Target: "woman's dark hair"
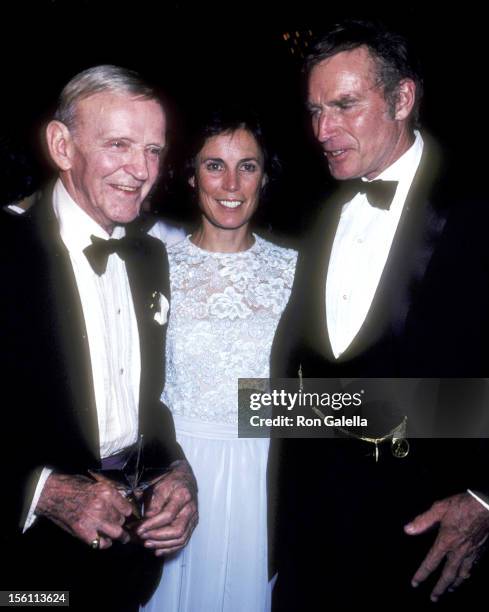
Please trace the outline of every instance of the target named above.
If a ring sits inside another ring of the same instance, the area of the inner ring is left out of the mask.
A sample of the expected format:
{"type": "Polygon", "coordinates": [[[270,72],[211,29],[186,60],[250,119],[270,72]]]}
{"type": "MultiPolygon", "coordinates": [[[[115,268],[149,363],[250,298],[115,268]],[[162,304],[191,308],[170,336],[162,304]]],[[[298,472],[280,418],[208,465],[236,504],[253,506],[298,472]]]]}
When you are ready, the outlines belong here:
{"type": "Polygon", "coordinates": [[[363,46],[367,48],[376,65],[378,84],[383,87],[384,96],[393,113],[397,100],[400,81],[406,78],[413,80],[416,86],[416,98],[411,117],[413,127],[418,127],[419,115],[419,108],[423,92],[423,80],[420,66],[418,60],[406,38],[400,34],[389,31],[379,22],[371,20],[354,20],[348,19],[337,24],[317,40],[305,62],[305,71],[307,76],[315,66],[325,60],[341,52],[353,50],[363,46]]]}
{"type": "Polygon", "coordinates": [[[270,148],[268,137],[265,133],[258,115],[250,109],[232,105],[211,111],[199,121],[198,125],[193,131],[193,135],[187,150],[185,166],[185,176],[187,180],[194,175],[196,168],[196,158],[209,138],[222,134],[232,133],[240,129],[246,130],[255,138],[262,153],[264,161],[264,171],[268,178],[267,185],[275,179],[280,170],[280,163],[277,156],[270,148]]]}

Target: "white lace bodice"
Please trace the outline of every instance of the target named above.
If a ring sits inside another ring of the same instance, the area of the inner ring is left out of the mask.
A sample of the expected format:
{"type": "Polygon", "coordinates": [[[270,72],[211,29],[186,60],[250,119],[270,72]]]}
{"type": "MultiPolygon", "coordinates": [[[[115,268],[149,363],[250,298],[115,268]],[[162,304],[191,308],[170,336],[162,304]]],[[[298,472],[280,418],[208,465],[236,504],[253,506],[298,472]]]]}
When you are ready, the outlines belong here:
{"type": "Polygon", "coordinates": [[[237,424],[238,378],[268,377],[271,345],[280,316],[288,300],[293,280],[297,252],[279,247],[255,235],[255,242],[249,250],[236,253],[218,253],[205,251],[194,245],[188,238],[169,249],[171,292],[171,308],[167,336],[166,365],[167,369],[166,384],[162,399],[176,415],[203,421],[237,424]]]}

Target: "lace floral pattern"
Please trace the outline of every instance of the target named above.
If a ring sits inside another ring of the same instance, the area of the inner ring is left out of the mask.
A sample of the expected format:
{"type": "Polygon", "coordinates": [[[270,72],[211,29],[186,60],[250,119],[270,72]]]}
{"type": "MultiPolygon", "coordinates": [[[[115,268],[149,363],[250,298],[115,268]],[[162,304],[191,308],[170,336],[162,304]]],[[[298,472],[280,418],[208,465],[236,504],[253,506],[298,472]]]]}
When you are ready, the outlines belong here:
{"type": "Polygon", "coordinates": [[[166,387],[162,398],[174,414],[204,421],[237,424],[238,377],[267,377],[269,373],[269,360],[272,341],[281,314],[288,300],[293,280],[297,253],[291,250],[279,247],[255,235],[255,244],[246,251],[228,254],[205,251],[192,244],[188,238],[169,249],[171,289],[171,309],[168,328],[166,364],[167,368],[166,387]]]}

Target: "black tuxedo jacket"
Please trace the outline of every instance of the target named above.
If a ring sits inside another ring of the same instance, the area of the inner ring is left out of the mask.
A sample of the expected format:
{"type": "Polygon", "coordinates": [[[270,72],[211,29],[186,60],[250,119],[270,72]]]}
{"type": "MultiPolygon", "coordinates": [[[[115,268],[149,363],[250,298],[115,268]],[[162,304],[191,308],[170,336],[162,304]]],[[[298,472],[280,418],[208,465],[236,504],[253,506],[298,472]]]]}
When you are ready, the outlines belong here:
{"type": "MultiPolygon", "coordinates": [[[[2,536],[14,548],[29,547],[29,542],[43,542],[43,531],[52,539],[53,525],[41,518],[22,536],[22,529],[42,466],[47,466],[61,473],[87,475],[87,470],[100,468],[99,438],[88,342],[80,299],[68,252],[61,240],[50,195],[23,216],[11,216],[5,213],[1,221],[0,261],[4,294],[1,309],[1,346],[4,401],[3,405],[2,486],[5,496],[1,506],[2,536]]],[[[137,243],[137,256],[126,264],[140,336],[141,368],[139,411],[139,430],[144,436],[145,465],[163,468],[184,455],[176,442],[171,414],[159,400],[164,381],[164,346],[166,327],[154,321],[154,292],[161,292],[169,301],[168,267],[165,249],[160,242],[141,233],[134,236],[137,243]]],[[[79,546],[70,535],[67,542],[79,546]]]]}
{"type": "MultiPolygon", "coordinates": [[[[278,328],[272,352],[272,377],[296,377],[300,366],[304,378],[411,377],[483,378],[489,371],[487,352],[489,333],[489,261],[486,232],[488,218],[487,203],[476,198],[469,183],[462,185],[457,174],[451,171],[434,144],[426,141],[423,156],[406,201],[392,246],[368,315],[356,338],[338,360],[333,355],[327,331],[325,301],[326,273],[342,206],[355,194],[346,182],[321,210],[299,256],[292,296],[278,328]]],[[[372,580],[357,582],[358,589],[349,588],[344,576],[351,577],[351,587],[363,570],[346,567],[365,537],[380,555],[361,556],[364,576],[369,576],[369,563],[378,563],[377,572],[389,571],[388,546],[404,546],[402,525],[440,498],[471,488],[487,491],[487,443],[483,440],[413,440],[407,459],[388,459],[376,472],[364,448],[358,449],[345,440],[272,440],[269,467],[271,520],[270,531],[276,536],[272,564],[283,574],[282,589],[278,588],[278,610],[294,609],[308,592],[313,598],[315,579],[325,585],[327,567],[331,570],[330,594],[332,604],[357,605],[362,599],[358,592],[371,590],[372,601],[384,594],[387,602],[390,591],[372,580]],[[307,575],[298,567],[308,559],[314,559],[323,544],[337,563],[319,563],[323,578],[315,575],[309,562],[307,575]],[[333,539],[325,522],[336,531],[333,539]]],[[[452,411],[461,410],[469,392],[479,397],[485,394],[485,383],[475,379],[469,387],[448,381],[440,387],[440,411],[449,397],[452,411]]],[[[428,548],[407,554],[406,585],[428,548]]]]}
{"type": "Polygon", "coordinates": [[[489,289],[485,280],[488,268],[488,252],[485,231],[488,214],[486,202],[475,197],[468,181],[462,185],[457,174],[443,164],[440,153],[434,144],[427,142],[421,162],[408,195],[386,264],[365,322],[353,342],[337,361],[333,355],[327,331],[325,301],[326,278],[332,246],[342,207],[356,193],[346,182],[333,197],[328,199],[319,214],[300,252],[292,295],[277,332],[272,359],[272,373],[277,376],[297,376],[298,363],[302,363],[303,377],[368,376],[388,377],[401,376],[447,377],[484,376],[487,371],[483,336],[487,337],[489,321],[485,311],[489,289]]]}

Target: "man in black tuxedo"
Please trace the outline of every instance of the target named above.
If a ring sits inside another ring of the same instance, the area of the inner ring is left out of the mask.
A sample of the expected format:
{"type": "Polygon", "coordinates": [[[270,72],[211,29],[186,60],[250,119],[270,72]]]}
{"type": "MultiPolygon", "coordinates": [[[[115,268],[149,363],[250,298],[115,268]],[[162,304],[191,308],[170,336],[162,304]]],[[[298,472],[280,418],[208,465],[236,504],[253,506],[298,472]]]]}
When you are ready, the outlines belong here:
{"type": "MultiPolygon", "coordinates": [[[[474,378],[487,376],[487,350],[489,334],[489,260],[486,245],[487,207],[462,188],[434,143],[416,129],[422,82],[406,41],[372,22],[348,21],[336,26],[317,44],[307,62],[308,102],[314,133],[322,148],[332,177],[342,182],[337,194],[326,201],[299,257],[292,297],[279,325],[272,355],[272,375],[280,377],[329,378],[474,377],[470,384],[461,380],[440,384],[439,408],[464,409],[469,392],[476,397],[485,384],[474,378]]],[[[475,600],[482,572],[469,578],[489,531],[489,508],[482,493],[487,490],[487,444],[484,440],[414,439],[399,453],[389,436],[375,445],[358,434],[341,432],[336,439],[272,440],[270,471],[272,499],[277,482],[275,560],[278,578],[274,593],[274,610],[355,610],[367,604],[379,609],[425,609],[441,597],[438,606],[456,609],[475,600]]],[[[393,424],[374,435],[383,439],[393,424]]]]}
{"type": "Polygon", "coordinates": [[[158,177],[165,143],[166,113],[152,90],[132,71],[109,65],[93,67],[75,76],[63,90],[55,117],[46,128],[47,147],[60,176],[36,206],[23,215],[2,217],[2,277],[7,295],[2,304],[2,367],[5,398],[9,398],[3,412],[5,438],[2,444],[3,488],[2,519],[3,589],[44,590],[70,590],[70,609],[133,611],[149,596],[161,572],[161,556],[179,550],[187,542],[197,521],[195,477],[176,441],[171,414],[159,401],[163,385],[164,365],[163,360],[169,293],[166,252],[159,241],[124,227],[138,216],[142,203],[158,177]],[[143,520],[131,529],[135,504],[126,497],[126,492],[102,471],[120,469],[129,461],[138,462],[138,469],[151,476],[152,486],[145,492],[143,520]]]}

